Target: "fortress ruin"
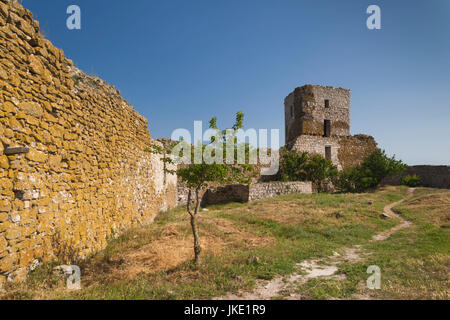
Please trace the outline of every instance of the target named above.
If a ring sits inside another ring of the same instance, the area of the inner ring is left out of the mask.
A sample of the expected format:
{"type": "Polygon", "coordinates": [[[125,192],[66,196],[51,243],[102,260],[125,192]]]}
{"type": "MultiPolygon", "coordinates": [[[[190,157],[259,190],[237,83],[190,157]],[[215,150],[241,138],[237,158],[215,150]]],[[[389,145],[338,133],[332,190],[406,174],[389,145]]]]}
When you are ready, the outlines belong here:
{"type": "MultiPolygon", "coordinates": [[[[157,142],[151,139],[147,120],[136,112],[121,96],[120,92],[97,77],[88,76],[76,68],[64,54],[42,35],[38,22],[33,19],[33,14],[16,0],[0,0],[0,282],[21,280],[39,262],[54,259],[69,261],[86,257],[104,248],[108,238],[114,237],[130,227],[151,222],[159,211],[169,209],[177,205],[177,177],[164,172],[164,165],[159,156],[144,152],[145,148],[157,142]]],[[[370,152],[376,145],[373,138],[349,135],[349,109],[350,99],[348,90],[314,86],[298,87],[286,100],[286,120],[287,142],[293,149],[324,154],[342,167],[349,165],[370,152]]],[[[285,185],[251,187],[246,198],[259,198],[284,192],[285,185]]],[[[309,184],[301,184],[292,190],[311,190],[309,184]]]]}
{"type": "MultiPolygon", "coordinates": [[[[134,226],[151,223],[159,211],[169,209],[186,202],[185,189],[177,183],[177,176],[164,172],[164,164],[160,156],[143,151],[150,145],[161,143],[151,139],[147,120],[133,109],[115,88],[96,77],[89,76],[78,70],[64,54],[42,35],[38,22],[33,19],[33,14],[16,0],[0,0],[0,287],[4,281],[20,281],[40,262],[52,259],[71,261],[84,258],[104,248],[107,244],[107,240],[134,226]]],[[[368,135],[350,135],[350,90],[308,84],[294,90],[285,100],[286,146],[293,150],[320,154],[331,160],[341,169],[356,165],[377,148],[375,140],[368,135]]],[[[278,183],[248,186],[225,187],[223,194],[209,193],[204,201],[219,202],[225,194],[226,200],[249,201],[290,192],[312,193],[312,184],[307,182],[278,183]]]]}

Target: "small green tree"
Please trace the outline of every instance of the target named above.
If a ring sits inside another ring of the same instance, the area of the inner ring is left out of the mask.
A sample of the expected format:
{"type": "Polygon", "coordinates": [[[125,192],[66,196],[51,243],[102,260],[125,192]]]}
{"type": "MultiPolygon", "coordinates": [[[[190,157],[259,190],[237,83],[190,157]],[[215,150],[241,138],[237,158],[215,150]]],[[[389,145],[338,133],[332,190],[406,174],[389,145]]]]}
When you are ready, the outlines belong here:
{"type": "Polygon", "coordinates": [[[311,181],[316,187],[318,192],[326,191],[327,187],[338,173],[337,167],[329,160],[319,155],[311,155],[308,160],[304,167],[306,175],[306,180],[311,181]]]}
{"type": "Polygon", "coordinates": [[[384,150],[376,150],[364,160],[361,166],[362,174],[361,182],[363,188],[368,189],[373,188],[378,186],[384,178],[392,176],[401,172],[405,170],[408,166],[404,164],[401,160],[396,160],[395,156],[389,157],[386,154],[384,150]]]}
{"type": "MultiPolygon", "coordinates": [[[[232,129],[221,131],[217,128],[217,118],[212,118],[210,122],[210,129],[216,130],[218,134],[212,137],[209,144],[198,143],[196,148],[191,148],[191,159],[195,159],[195,153],[201,151],[204,156],[207,152],[213,157],[219,153],[225,153],[227,148],[227,143],[232,139],[228,146],[228,152],[232,152],[234,164],[220,163],[212,163],[202,156],[200,162],[181,166],[176,170],[165,169],[167,173],[176,174],[184,182],[189,189],[186,209],[190,217],[190,222],[194,239],[194,264],[197,266],[200,260],[201,250],[197,219],[200,211],[201,201],[201,191],[212,185],[216,186],[234,183],[250,183],[253,171],[253,166],[248,163],[251,147],[247,144],[242,144],[237,141],[236,134],[238,130],[243,128],[244,115],[241,111],[236,114],[236,121],[232,129]],[[237,164],[237,160],[239,155],[238,148],[245,148],[245,159],[246,163],[237,164]],[[229,146],[232,146],[231,151],[229,146]]],[[[172,144],[170,149],[153,146],[146,150],[153,153],[163,154],[163,161],[167,163],[174,163],[174,157],[179,159],[188,155],[185,154],[172,154],[174,144],[172,144]]]]}

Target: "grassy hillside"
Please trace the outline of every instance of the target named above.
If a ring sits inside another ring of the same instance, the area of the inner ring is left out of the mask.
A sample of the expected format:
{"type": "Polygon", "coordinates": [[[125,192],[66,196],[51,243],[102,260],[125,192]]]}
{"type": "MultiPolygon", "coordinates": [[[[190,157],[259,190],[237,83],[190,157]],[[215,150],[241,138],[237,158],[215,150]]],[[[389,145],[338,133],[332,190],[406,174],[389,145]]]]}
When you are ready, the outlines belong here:
{"type": "Polygon", "coordinates": [[[372,236],[395,226],[399,221],[393,218],[384,219],[380,216],[385,205],[407,197],[407,187],[387,187],[372,193],[360,194],[335,194],[291,195],[245,204],[232,204],[208,207],[208,211],[201,212],[200,227],[203,255],[201,266],[195,270],[190,262],[192,255],[192,239],[188,216],[182,208],[160,214],[153,225],[132,230],[109,243],[107,249],[81,264],[83,290],[74,292],[66,291],[64,281],[51,273],[56,263],[43,265],[32,273],[26,283],[10,285],[0,295],[3,299],[208,299],[233,293],[251,291],[265,281],[299,272],[298,263],[310,259],[325,259],[346,247],[359,245],[364,253],[363,258],[348,262],[343,261],[338,267],[338,277],[319,278],[293,285],[279,294],[269,298],[288,298],[294,294],[303,298],[319,299],[338,298],[426,298],[449,299],[448,275],[450,270],[449,226],[450,191],[426,189],[417,189],[415,195],[394,210],[414,223],[412,227],[398,232],[385,241],[372,242],[372,236]],[[382,290],[369,291],[364,287],[368,265],[378,265],[382,270],[382,290]]]}

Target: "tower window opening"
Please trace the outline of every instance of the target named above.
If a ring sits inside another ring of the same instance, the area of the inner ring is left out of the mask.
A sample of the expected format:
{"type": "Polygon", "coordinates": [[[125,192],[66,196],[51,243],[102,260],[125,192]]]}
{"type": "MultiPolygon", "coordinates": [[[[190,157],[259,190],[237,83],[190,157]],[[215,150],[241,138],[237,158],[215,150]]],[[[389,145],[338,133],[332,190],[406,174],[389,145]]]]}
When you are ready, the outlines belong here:
{"type": "Polygon", "coordinates": [[[332,153],[331,146],[326,146],[325,149],[325,157],[326,159],[331,161],[332,159],[332,153]]]}
{"type": "Polygon", "coordinates": [[[330,137],[331,135],[331,120],[325,120],[324,123],[324,136],[326,137],[330,137]]]}

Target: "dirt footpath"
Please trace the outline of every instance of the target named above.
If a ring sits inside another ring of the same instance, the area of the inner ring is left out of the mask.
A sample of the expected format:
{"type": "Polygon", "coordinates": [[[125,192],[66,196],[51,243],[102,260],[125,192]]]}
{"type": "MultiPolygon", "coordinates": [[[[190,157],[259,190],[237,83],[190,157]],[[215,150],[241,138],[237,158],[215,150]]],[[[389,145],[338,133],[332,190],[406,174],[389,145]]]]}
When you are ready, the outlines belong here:
{"type": "MultiPolygon", "coordinates": [[[[260,281],[253,292],[244,292],[238,295],[231,294],[223,297],[214,298],[214,300],[270,300],[277,297],[283,296],[282,292],[289,290],[289,288],[295,285],[303,284],[312,279],[321,277],[330,279],[341,280],[345,279],[345,275],[336,275],[340,264],[346,262],[355,263],[363,260],[368,253],[363,251],[360,245],[356,245],[352,247],[343,248],[343,255],[336,252],[331,256],[319,259],[311,260],[307,260],[297,264],[301,271],[289,276],[278,276],[270,281],[260,281]]],[[[404,219],[391,210],[414,194],[414,188],[408,189],[408,197],[404,199],[388,205],[383,209],[386,216],[400,220],[401,224],[379,234],[373,236],[372,241],[383,241],[399,230],[410,227],[412,223],[404,219]]],[[[303,298],[300,294],[292,294],[284,299],[291,300],[299,300],[303,298]]],[[[370,297],[359,295],[354,295],[354,299],[369,299],[370,297]]]]}

